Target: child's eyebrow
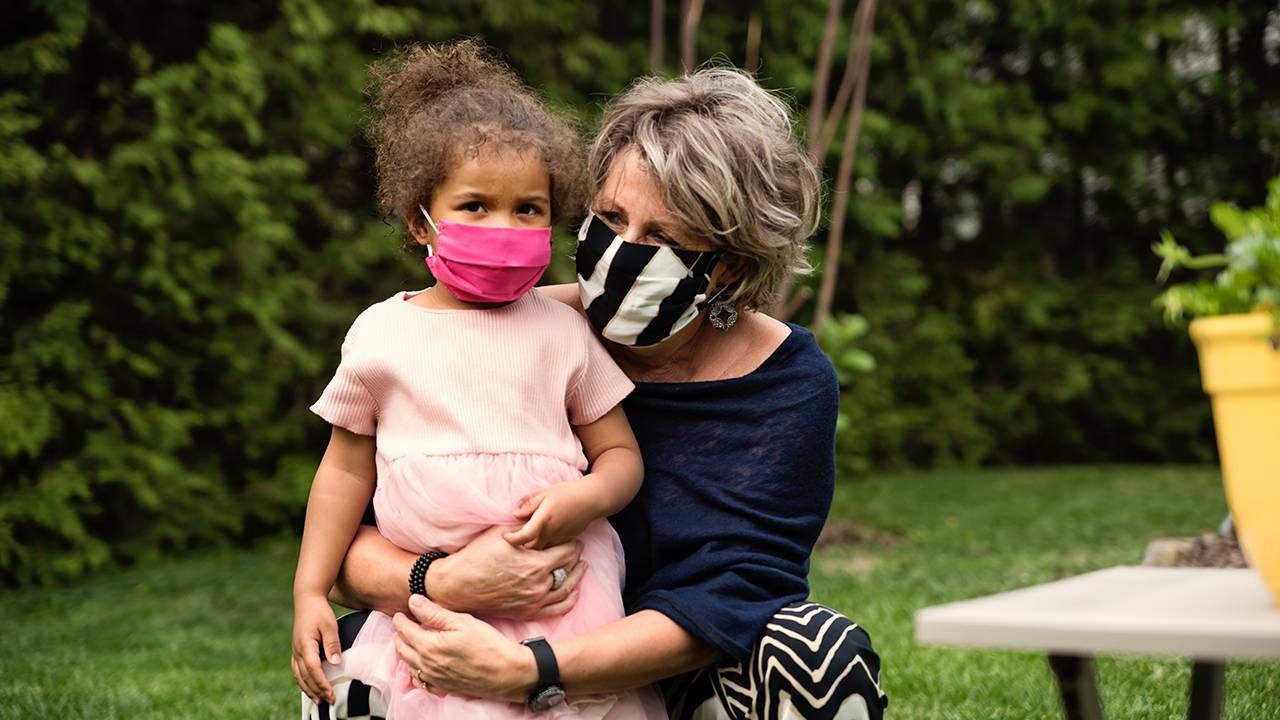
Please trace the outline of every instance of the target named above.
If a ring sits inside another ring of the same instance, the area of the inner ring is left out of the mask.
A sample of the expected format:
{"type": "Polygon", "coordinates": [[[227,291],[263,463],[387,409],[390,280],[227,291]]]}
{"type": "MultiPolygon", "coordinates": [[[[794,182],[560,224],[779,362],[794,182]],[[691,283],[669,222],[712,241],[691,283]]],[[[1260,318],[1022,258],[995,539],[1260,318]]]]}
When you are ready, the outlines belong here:
{"type": "MultiPolygon", "coordinates": [[[[449,196],[449,200],[453,202],[457,202],[477,200],[482,201],[491,201],[497,199],[499,195],[475,189],[463,189],[454,193],[449,196]]],[[[550,202],[548,195],[544,193],[529,194],[531,195],[522,196],[517,199],[517,203],[538,202],[546,204],[550,202]]]]}

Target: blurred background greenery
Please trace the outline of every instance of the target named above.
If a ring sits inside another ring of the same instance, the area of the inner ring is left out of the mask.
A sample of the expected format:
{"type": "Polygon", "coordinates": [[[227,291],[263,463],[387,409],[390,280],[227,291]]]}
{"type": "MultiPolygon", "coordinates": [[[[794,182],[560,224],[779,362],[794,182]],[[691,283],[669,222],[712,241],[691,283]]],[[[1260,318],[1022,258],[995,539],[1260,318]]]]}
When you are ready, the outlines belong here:
{"type": "MultiPolygon", "coordinates": [[[[762,83],[790,95],[803,133],[812,107],[829,0],[768,0],[655,2],[524,0],[193,2],[16,0],[0,34],[0,576],[10,583],[53,582],[114,561],[260,536],[296,524],[328,427],[306,411],[336,363],[339,340],[357,310],[402,288],[426,285],[423,268],[398,254],[399,224],[374,209],[371,152],[360,134],[366,66],[398,44],[474,35],[497,47],[524,78],[589,131],[604,101],[638,75],[711,59],[756,68],[762,83]]],[[[1259,0],[1003,0],[921,0],[883,4],[873,18],[865,101],[847,196],[832,192],[846,212],[823,343],[841,374],[844,398],[839,437],[842,478],[917,467],[1094,462],[1206,462],[1214,458],[1211,422],[1189,341],[1161,325],[1151,246],[1164,228],[1197,251],[1219,246],[1205,213],[1213,199],[1257,205],[1280,160],[1280,5],[1259,0]]],[[[838,12],[824,102],[838,95],[856,2],[838,12]]],[[[815,303],[806,299],[823,274],[825,228],[815,240],[819,274],[800,281],[794,321],[812,322],[815,303]]],[[[843,134],[816,150],[834,187],[843,134]]],[[[561,252],[548,279],[570,281],[572,267],[561,252]]]]}

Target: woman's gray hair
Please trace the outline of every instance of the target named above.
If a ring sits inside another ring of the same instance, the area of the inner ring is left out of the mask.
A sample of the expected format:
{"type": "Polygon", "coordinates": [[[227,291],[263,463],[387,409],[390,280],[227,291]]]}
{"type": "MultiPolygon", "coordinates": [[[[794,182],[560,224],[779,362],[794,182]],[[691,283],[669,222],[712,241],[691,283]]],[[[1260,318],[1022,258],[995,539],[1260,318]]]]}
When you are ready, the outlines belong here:
{"type": "Polygon", "coordinates": [[[711,67],[676,79],[642,78],[608,103],[590,157],[590,171],[596,192],[601,189],[613,163],[622,153],[634,149],[652,172],[669,211],[695,235],[723,249],[744,273],[730,301],[743,308],[768,308],[774,303],[785,279],[793,273],[810,273],[807,242],[819,222],[821,185],[819,173],[793,133],[791,111],[786,103],[760,86],[749,74],[733,68],[711,67]]]}

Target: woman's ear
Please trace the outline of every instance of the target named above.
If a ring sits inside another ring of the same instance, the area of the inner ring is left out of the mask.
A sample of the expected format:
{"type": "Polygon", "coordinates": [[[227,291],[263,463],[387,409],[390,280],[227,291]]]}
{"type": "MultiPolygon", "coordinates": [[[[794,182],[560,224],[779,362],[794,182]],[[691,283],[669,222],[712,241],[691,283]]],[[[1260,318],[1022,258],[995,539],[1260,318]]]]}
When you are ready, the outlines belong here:
{"type": "Polygon", "coordinates": [[[407,231],[416,243],[424,247],[433,247],[436,235],[432,225],[428,221],[418,205],[414,205],[410,208],[406,208],[403,212],[403,217],[407,231]]]}
{"type": "Polygon", "coordinates": [[[747,268],[741,258],[731,255],[725,255],[712,271],[711,284],[708,294],[714,294],[722,288],[738,284],[746,275],[747,268]]]}

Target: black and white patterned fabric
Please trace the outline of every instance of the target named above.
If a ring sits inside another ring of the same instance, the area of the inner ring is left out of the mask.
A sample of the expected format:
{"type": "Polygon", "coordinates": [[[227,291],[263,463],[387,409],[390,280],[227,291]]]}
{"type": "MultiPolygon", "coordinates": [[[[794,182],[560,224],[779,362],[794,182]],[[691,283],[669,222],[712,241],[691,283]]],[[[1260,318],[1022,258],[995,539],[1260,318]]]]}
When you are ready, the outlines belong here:
{"type": "Polygon", "coordinates": [[[746,662],[728,661],[663,683],[671,720],[881,720],[888,700],[880,685],[880,662],[867,633],[849,618],[823,605],[807,602],[784,608],[774,616],[746,662]]]}
{"type": "MultiPolygon", "coordinates": [[[[823,605],[807,602],[784,608],[774,616],[747,662],[725,662],[661,683],[672,720],[882,720],[888,700],[880,685],[880,662],[867,633],[850,619],[823,605]]],[[[316,705],[303,696],[302,720],[381,720],[383,711],[379,694],[358,681],[335,686],[338,703],[316,705]]],[[[356,612],[339,619],[340,639],[344,648],[349,647],[368,613],[356,612]]]]}
{"type": "MultiPolygon", "coordinates": [[[[326,703],[315,704],[303,693],[301,720],[385,720],[386,711],[380,694],[363,683],[358,681],[334,683],[335,704],[326,703]]],[[[338,619],[339,642],[343,650],[350,648],[368,616],[370,611],[356,611],[345,615],[338,619]]]]}
{"type": "Polygon", "coordinates": [[[645,347],[661,342],[684,327],[700,312],[712,271],[720,254],[715,251],[695,251],[626,242],[597,217],[591,216],[583,224],[576,253],[576,265],[581,299],[586,316],[603,336],[621,345],[645,347]]]}

